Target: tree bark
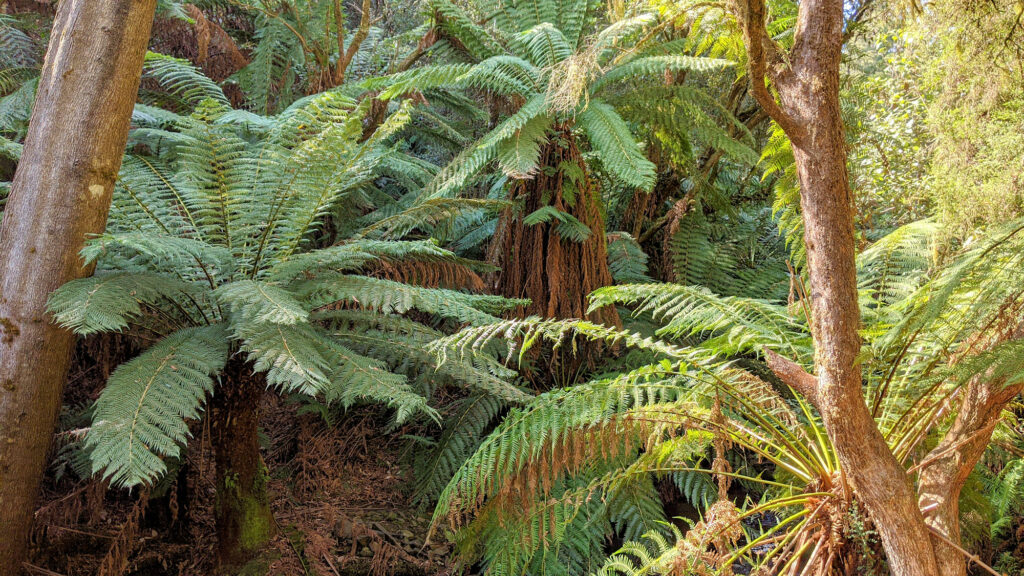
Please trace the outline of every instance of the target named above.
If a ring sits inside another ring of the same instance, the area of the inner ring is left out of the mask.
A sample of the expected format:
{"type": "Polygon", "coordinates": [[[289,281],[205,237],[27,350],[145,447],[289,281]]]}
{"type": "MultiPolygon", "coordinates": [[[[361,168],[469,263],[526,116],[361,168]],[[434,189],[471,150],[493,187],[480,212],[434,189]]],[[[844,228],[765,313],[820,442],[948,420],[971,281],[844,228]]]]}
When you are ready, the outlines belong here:
{"type": "MultiPolygon", "coordinates": [[[[969,476],[983,455],[1004,409],[1024,388],[1021,384],[1005,386],[1005,379],[991,379],[979,374],[960,394],[962,399],[953,424],[936,447],[930,451],[922,463],[918,486],[919,504],[928,525],[954,543],[961,542],[959,504],[960,494],[969,476]]],[[[936,576],[966,576],[967,562],[963,553],[940,538],[934,537],[933,542],[939,570],[936,576]]]]}
{"type": "MultiPolygon", "coordinates": [[[[589,295],[595,290],[613,283],[608,263],[604,221],[600,204],[601,198],[597,183],[587,169],[569,127],[563,126],[542,149],[540,159],[541,170],[527,178],[512,180],[509,185],[509,199],[522,204],[503,212],[488,251],[488,260],[499,268],[491,277],[494,292],[508,297],[530,299],[530,305],[514,312],[517,317],[532,315],[556,319],[580,318],[613,326],[622,326],[615,307],[606,306],[588,313],[589,295]],[[524,223],[525,217],[547,205],[569,214],[588,227],[591,234],[581,241],[561,237],[555,220],[529,225],[524,223]],[[561,169],[564,165],[579,166],[579,174],[571,176],[561,169]],[[559,146],[558,140],[568,143],[559,146]]],[[[606,347],[599,343],[578,344],[575,352],[562,349],[560,356],[554,354],[548,372],[559,385],[564,385],[565,378],[575,374],[583,364],[591,366],[606,347]]]]}
{"type": "Polygon", "coordinates": [[[259,404],[265,384],[241,358],[233,358],[223,373],[223,382],[216,390],[211,402],[209,415],[216,466],[216,486],[215,515],[219,565],[228,570],[241,567],[259,553],[274,534],[274,521],[270,510],[267,489],[267,469],[259,453],[258,430],[259,404]]]}
{"type": "Polygon", "coordinates": [[[46,312],[48,294],[65,282],[90,274],[78,256],[86,236],[104,231],[115,179],[119,170],[157,0],[65,0],[59,4],[22,158],[15,176],[0,229],[0,525],[5,530],[0,542],[0,576],[18,574],[25,556],[29,529],[56,417],[73,344],[72,334],[49,323],[46,312]]]}
{"type": "Polygon", "coordinates": [[[864,402],[861,370],[856,360],[861,344],[858,332],[860,320],[856,284],[854,210],[846,166],[846,149],[839,99],[839,71],[843,38],[843,0],[806,0],[800,4],[792,48],[785,59],[765,30],[765,6],[763,0],[745,0],[734,7],[749,55],[750,72],[754,97],[791,139],[800,187],[811,294],[817,378],[812,395],[845,473],[874,521],[894,574],[898,576],[934,576],[939,573],[929,531],[917,503],[916,493],[905,470],[891,451],[864,402]],[[764,82],[767,75],[779,93],[778,103],[764,82]]]}

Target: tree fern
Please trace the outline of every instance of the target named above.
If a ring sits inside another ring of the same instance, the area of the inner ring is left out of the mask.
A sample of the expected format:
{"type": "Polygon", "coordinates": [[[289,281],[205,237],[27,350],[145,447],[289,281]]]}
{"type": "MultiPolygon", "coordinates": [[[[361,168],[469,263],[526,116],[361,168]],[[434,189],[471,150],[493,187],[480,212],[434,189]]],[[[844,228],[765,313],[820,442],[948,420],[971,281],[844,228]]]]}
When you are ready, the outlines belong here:
{"type": "MultiPolygon", "coordinates": [[[[421,347],[418,363],[395,362],[393,350],[358,339],[361,332],[330,325],[325,308],[362,315],[361,329],[371,324],[377,336],[386,336],[383,325],[412,324],[433,335],[462,325],[488,323],[521,302],[484,295],[407,284],[381,277],[382,272],[403,265],[429,270],[446,266],[485,270],[486,266],[459,257],[430,240],[403,241],[392,227],[388,238],[370,238],[370,231],[357,227],[338,238],[323,229],[324,219],[333,214],[355,221],[374,209],[368,190],[390,148],[390,140],[409,119],[407,107],[398,107],[369,138],[363,138],[363,121],[370,107],[333,92],[303,99],[273,118],[235,113],[203,91],[211,88],[178,62],[156,58],[163,78],[181,98],[203,98],[189,116],[154,112],[144,130],[149,141],[159,138],[166,144],[128,158],[114,195],[107,233],[86,243],[83,259],[98,266],[98,276],[66,284],[51,296],[50,307],[57,321],[81,334],[141,329],[158,337],[151,348],[116,371],[99,406],[89,446],[96,468],[106,468],[115,485],[150,483],[165,470],[161,457],[174,457],[185,440],[186,420],[197,417],[208,393],[219,394],[238,384],[221,371],[231,353],[280,393],[299,393],[345,407],[375,401],[393,408],[398,423],[419,414],[435,420],[438,413],[427,403],[434,389],[420,383],[440,374],[439,381],[520,403],[529,396],[505,381],[507,374],[478,361],[442,365],[422,351],[424,340],[404,339],[421,347]],[[139,404],[138,439],[123,437],[131,401],[139,404]],[[163,396],[137,390],[147,382],[157,385],[163,396]],[[166,394],[181,396],[174,403],[166,394]]],[[[419,205],[417,214],[440,223],[460,209],[459,202],[419,205]]],[[[386,218],[366,218],[372,224],[386,218]]]]}

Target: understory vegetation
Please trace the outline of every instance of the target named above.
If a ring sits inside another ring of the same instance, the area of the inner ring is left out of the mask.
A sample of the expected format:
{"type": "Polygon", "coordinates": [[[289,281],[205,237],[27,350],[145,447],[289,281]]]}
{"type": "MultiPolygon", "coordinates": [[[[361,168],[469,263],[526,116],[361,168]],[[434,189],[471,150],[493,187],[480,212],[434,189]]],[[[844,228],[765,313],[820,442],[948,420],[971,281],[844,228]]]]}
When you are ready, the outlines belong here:
{"type": "MultiPolygon", "coordinates": [[[[81,274],[45,296],[46,314],[76,339],[24,568],[27,574],[329,574],[644,575],[923,575],[896,542],[902,488],[940,576],[1024,573],[1024,180],[1024,6],[1007,0],[911,2],[616,0],[160,0],[103,232],[78,239],[81,274]],[[838,148],[816,153],[829,128],[802,121],[808,93],[835,91],[838,148]],[[838,83],[800,80],[823,52],[806,45],[833,37],[838,83]],[[830,235],[821,213],[850,210],[850,238],[830,235]],[[828,155],[841,155],[842,179],[822,176],[828,155]],[[839,293],[855,323],[828,313],[839,293]],[[871,470],[852,469],[851,453],[882,462],[871,470]],[[822,33],[813,18],[834,8],[837,20],[822,33]],[[852,350],[839,350],[844,331],[856,339],[852,350]],[[851,430],[862,408],[870,429],[851,430]],[[848,255],[850,270],[826,257],[848,255]]],[[[56,81],[48,73],[58,12],[81,0],[0,2],[0,215],[11,220],[36,102],[56,81]]],[[[0,314],[0,341],[19,336],[0,314]]]]}

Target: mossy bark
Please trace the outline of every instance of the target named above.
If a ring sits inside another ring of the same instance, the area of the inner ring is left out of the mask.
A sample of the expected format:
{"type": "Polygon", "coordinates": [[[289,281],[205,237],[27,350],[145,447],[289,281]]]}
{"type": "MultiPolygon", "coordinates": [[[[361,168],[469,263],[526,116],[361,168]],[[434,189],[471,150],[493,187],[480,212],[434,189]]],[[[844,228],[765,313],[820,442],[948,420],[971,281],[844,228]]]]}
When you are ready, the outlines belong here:
{"type": "Polygon", "coordinates": [[[258,432],[259,404],[264,387],[260,377],[252,372],[251,367],[239,359],[232,359],[224,373],[225,381],[217,390],[210,405],[210,422],[216,465],[216,490],[215,513],[219,564],[227,571],[238,569],[258,554],[275,534],[275,524],[270,510],[267,486],[267,468],[259,453],[258,432]]]}

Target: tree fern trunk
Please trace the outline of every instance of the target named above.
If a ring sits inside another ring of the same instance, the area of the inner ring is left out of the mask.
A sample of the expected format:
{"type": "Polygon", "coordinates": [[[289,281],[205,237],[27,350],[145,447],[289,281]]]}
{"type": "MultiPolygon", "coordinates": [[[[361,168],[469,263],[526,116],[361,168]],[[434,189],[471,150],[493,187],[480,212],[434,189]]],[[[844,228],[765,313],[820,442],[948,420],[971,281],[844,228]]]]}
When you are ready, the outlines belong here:
{"type": "Polygon", "coordinates": [[[259,453],[258,432],[259,404],[264,387],[262,379],[252,373],[251,367],[239,358],[230,361],[224,372],[224,381],[216,390],[211,402],[209,415],[216,466],[216,490],[215,513],[219,564],[228,569],[240,567],[259,553],[274,534],[274,521],[270,510],[267,488],[267,469],[259,453]]]}
{"type": "Polygon", "coordinates": [[[0,525],[4,534],[0,541],[0,576],[20,574],[41,477],[44,471],[74,340],[70,333],[51,324],[45,311],[48,295],[65,282],[91,274],[78,256],[86,236],[104,231],[115,179],[120,167],[157,0],[64,0],[59,4],[23,152],[12,186],[0,230],[0,525]]]}
{"type": "MultiPolygon", "coordinates": [[[[557,319],[583,318],[613,326],[622,326],[615,307],[609,306],[587,313],[590,292],[613,283],[608,265],[604,220],[598,186],[591,176],[569,129],[564,128],[554,133],[541,152],[539,165],[544,167],[530,178],[511,181],[508,198],[519,205],[503,213],[488,254],[490,261],[501,269],[492,277],[496,292],[509,297],[531,299],[531,305],[515,312],[517,316],[525,314],[557,319]],[[576,218],[590,229],[590,235],[582,242],[561,237],[556,220],[530,225],[524,224],[523,219],[544,206],[551,206],[576,218]]],[[[575,372],[582,363],[590,363],[600,349],[600,344],[587,344],[572,358],[566,352],[557,362],[562,373],[575,372]]]]}

